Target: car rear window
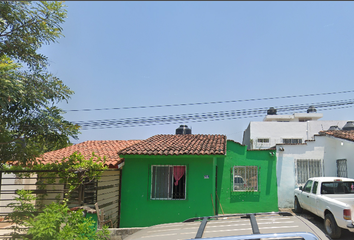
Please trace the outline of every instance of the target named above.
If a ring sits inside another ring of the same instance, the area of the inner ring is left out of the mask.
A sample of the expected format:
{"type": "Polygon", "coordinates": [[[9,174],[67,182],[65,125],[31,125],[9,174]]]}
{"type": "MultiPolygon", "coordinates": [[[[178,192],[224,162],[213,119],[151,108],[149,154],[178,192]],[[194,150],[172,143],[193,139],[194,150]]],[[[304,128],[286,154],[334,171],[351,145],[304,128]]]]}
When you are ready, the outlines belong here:
{"type": "Polygon", "coordinates": [[[343,182],[339,181],[337,182],[323,182],[321,185],[321,194],[354,194],[354,182],[343,182]]]}

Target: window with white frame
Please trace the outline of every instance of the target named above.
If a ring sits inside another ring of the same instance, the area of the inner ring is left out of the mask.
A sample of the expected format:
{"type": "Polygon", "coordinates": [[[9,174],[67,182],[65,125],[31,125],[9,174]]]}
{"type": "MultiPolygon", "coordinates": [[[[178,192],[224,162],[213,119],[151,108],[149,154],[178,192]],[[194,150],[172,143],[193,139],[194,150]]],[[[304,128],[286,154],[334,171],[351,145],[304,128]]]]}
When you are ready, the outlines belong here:
{"type": "Polygon", "coordinates": [[[151,199],[170,199],[168,200],[175,199],[179,199],[181,200],[186,199],[186,166],[184,165],[172,166],[174,165],[153,165],[151,168],[151,199]]]}
{"type": "Polygon", "coordinates": [[[295,164],[296,180],[298,185],[304,184],[309,179],[307,178],[316,177],[321,177],[323,172],[322,171],[322,160],[320,159],[297,159],[295,160],[295,164]]]}
{"type": "Polygon", "coordinates": [[[301,144],[302,143],[302,139],[283,139],[283,143],[286,144],[301,144]]]}
{"type": "Polygon", "coordinates": [[[268,138],[258,138],[257,141],[256,146],[259,147],[269,147],[270,143],[270,139],[268,138]]]}
{"type": "Polygon", "coordinates": [[[233,191],[258,191],[258,167],[256,166],[234,166],[233,169],[233,191]]]}

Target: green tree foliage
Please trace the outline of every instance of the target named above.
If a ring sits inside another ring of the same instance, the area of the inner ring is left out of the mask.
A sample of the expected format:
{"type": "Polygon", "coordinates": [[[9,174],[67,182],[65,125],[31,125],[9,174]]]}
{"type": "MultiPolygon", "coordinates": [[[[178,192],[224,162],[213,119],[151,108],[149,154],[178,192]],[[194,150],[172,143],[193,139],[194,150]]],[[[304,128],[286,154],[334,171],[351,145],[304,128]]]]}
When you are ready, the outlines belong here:
{"type": "Polygon", "coordinates": [[[73,240],[71,239],[81,240],[108,239],[109,234],[108,230],[104,228],[100,231],[96,232],[94,225],[94,221],[90,218],[84,218],[83,215],[82,210],[74,211],[70,211],[66,204],[51,203],[44,209],[43,213],[41,213],[36,217],[29,221],[30,228],[28,229],[27,236],[29,236],[29,239],[36,240],[45,240],[49,239],[56,240],[73,240]]]}
{"type": "Polygon", "coordinates": [[[26,226],[26,223],[35,217],[36,209],[34,204],[32,203],[36,200],[35,196],[31,194],[31,191],[25,190],[19,190],[15,193],[17,193],[18,197],[16,197],[14,202],[12,202],[6,206],[13,208],[13,210],[8,217],[15,225],[13,228],[16,232],[22,232],[22,230],[21,226],[26,226]]]}
{"type": "MultiPolygon", "coordinates": [[[[38,176],[39,182],[36,184],[45,187],[50,184],[54,183],[56,175],[59,177],[59,183],[65,184],[68,189],[68,193],[66,197],[68,197],[72,191],[83,185],[84,181],[87,180],[91,181],[100,179],[103,170],[108,169],[104,164],[106,158],[105,157],[102,159],[93,153],[91,157],[87,160],[81,153],[74,152],[73,154],[68,157],[54,163],[40,164],[33,165],[31,168],[33,170],[49,170],[52,172],[41,172],[38,176]]],[[[7,169],[19,169],[15,166],[12,166],[7,169]]]]}
{"type": "Polygon", "coordinates": [[[11,161],[18,161],[22,163],[30,163],[43,152],[54,150],[68,146],[70,137],[77,138],[79,131],[79,126],[67,121],[62,117],[63,111],[55,106],[59,101],[67,101],[73,93],[61,80],[47,71],[48,58],[37,51],[42,45],[56,42],[58,38],[62,36],[62,29],[60,25],[66,17],[66,11],[62,2],[35,2],[1,1],[0,6],[0,135],[0,163],[11,161]]]}
{"type": "Polygon", "coordinates": [[[49,240],[47,239],[56,240],[70,240],[74,239],[79,240],[105,240],[109,239],[109,232],[106,226],[97,232],[94,226],[95,222],[91,217],[85,218],[82,209],[75,211],[70,211],[66,203],[59,203],[53,202],[45,207],[42,212],[35,214],[33,209],[29,209],[34,206],[30,201],[36,198],[32,195],[31,191],[22,190],[17,193],[20,196],[15,199],[21,204],[16,203],[12,204],[15,206],[12,216],[21,216],[16,223],[18,227],[14,228],[15,232],[12,236],[16,239],[49,240]],[[25,228],[29,228],[26,230],[22,230],[25,228]]]}
{"type": "Polygon", "coordinates": [[[47,64],[47,57],[37,52],[38,49],[44,44],[48,44],[52,42],[56,42],[58,38],[62,36],[62,29],[61,25],[66,17],[66,10],[62,2],[50,2],[6,1],[2,1],[0,5],[0,44],[1,54],[7,55],[11,58],[22,61],[32,68],[41,67],[45,67],[47,64]]]}

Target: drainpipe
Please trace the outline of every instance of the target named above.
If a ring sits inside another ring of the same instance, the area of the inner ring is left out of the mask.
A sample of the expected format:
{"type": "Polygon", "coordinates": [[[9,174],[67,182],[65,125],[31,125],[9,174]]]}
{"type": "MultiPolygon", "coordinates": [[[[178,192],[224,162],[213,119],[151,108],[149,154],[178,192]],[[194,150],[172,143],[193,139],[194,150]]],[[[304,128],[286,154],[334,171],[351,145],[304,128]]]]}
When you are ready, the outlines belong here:
{"type": "Polygon", "coordinates": [[[217,172],[218,170],[218,166],[216,166],[215,169],[216,173],[215,171],[215,215],[218,215],[218,199],[217,195],[218,197],[217,192],[217,176],[218,178],[217,172]]]}

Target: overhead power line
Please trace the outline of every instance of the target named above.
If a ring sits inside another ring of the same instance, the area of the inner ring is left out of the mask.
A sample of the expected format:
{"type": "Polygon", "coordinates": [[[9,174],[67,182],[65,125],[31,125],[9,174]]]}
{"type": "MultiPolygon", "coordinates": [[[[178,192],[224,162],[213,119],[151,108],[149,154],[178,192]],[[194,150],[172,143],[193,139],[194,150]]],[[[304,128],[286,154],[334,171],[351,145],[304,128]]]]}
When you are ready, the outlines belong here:
{"type": "MultiPolygon", "coordinates": [[[[114,119],[102,120],[80,121],[75,123],[81,126],[85,131],[89,128],[95,129],[114,128],[129,127],[144,126],[159,125],[177,123],[199,122],[208,121],[230,120],[234,119],[256,117],[264,116],[267,114],[268,106],[263,108],[245,109],[238,110],[224,111],[200,113],[172,115],[148,117],[132,118],[114,119]]],[[[307,104],[300,104],[280,106],[275,107],[279,113],[285,113],[308,109],[311,104],[318,110],[322,110],[322,111],[334,109],[353,107],[354,103],[354,99],[350,99],[346,100],[331,101],[307,104]]]]}
{"type": "Polygon", "coordinates": [[[280,99],[293,98],[304,97],[308,97],[326,95],[330,95],[348,93],[354,92],[354,90],[349,90],[345,91],[332,92],[322,93],[307,94],[297,95],[292,95],[286,96],[272,97],[258,98],[246,99],[236,100],[218,101],[202,102],[192,103],[170,104],[161,105],[139,106],[124,107],[106,108],[87,109],[69,110],[64,110],[67,112],[91,111],[96,111],[117,110],[139,109],[152,108],[173,107],[187,106],[204,105],[206,105],[228,103],[248,102],[255,101],[269,100],[280,99]]]}

